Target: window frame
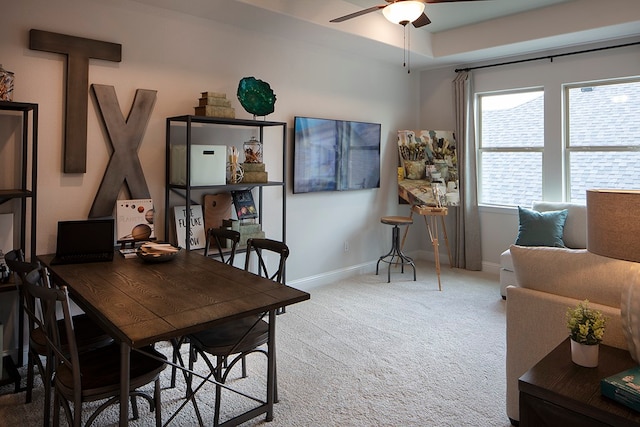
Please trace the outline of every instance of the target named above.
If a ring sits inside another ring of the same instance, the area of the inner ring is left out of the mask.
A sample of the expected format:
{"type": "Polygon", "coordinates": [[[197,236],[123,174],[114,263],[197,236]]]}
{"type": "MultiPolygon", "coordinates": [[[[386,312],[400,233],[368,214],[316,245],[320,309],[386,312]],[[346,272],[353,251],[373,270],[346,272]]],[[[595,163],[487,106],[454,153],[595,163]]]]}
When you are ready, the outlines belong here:
{"type": "MultiPolygon", "coordinates": [[[[536,86],[534,87],[518,88],[481,92],[476,92],[474,98],[474,105],[476,129],[476,154],[477,176],[477,196],[478,204],[483,206],[504,207],[511,207],[517,205],[507,205],[483,200],[483,190],[482,186],[483,176],[483,170],[482,153],[540,153],[541,157],[541,168],[540,172],[541,176],[542,191],[544,195],[545,144],[546,146],[546,141],[539,147],[510,146],[492,147],[484,147],[482,143],[482,101],[483,97],[516,94],[522,94],[534,92],[541,92],[543,97],[546,96],[544,86],[536,86]]],[[[543,107],[542,118],[544,124],[545,111],[543,107]]]]}
{"type": "Polygon", "coordinates": [[[570,130],[571,126],[570,117],[570,91],[574,89],[592,87],[598,87],[629,83],[635,83],[640,84],[640,76],[633,77],[587,81],[581,82],[566,83],[561,85],[562,95],[562,109],[563,121],[562,136],[563,140],[562,149],[563,153],[562,158],[564,171],[562,184],[564,189],[563,196],[565,201],[577,203],[583,203],[583,200],[575,200],[572,198],[571,153],[620,152],[640,152],[640,142],[636,145],[625,145],[607,146],[603,145],[575,146],[570,146],[571,137],[570,130]]]}

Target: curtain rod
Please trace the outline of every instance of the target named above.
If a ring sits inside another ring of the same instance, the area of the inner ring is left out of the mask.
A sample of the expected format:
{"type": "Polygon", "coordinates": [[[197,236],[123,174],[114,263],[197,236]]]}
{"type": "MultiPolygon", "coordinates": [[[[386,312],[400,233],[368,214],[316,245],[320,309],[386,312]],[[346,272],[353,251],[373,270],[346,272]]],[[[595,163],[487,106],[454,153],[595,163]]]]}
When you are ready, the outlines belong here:
{"type": "Polygon", "coordinates": [[[514,64],[534,61],[548,59],[552,62],[554,58],[559,57],[588,53],[605,50],[616,48],[626,47],[640,44],[640,41],[624,44],[604,47],[559,54],[550,55],[539,57],[492,64],[480,66],[464,68],[455,69],[456,73],[465,71],[466,72],[473,70],[494,67],[514,64]]]}

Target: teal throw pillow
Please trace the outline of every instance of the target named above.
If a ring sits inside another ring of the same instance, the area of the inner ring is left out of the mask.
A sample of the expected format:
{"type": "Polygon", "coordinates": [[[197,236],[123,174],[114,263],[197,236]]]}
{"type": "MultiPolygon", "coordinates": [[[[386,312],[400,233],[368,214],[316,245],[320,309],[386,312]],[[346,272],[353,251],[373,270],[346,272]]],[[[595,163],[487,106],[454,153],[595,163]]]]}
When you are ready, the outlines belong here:
{"type": "Polygon", "coordinates": [[[515,244],[522,246],[536,246],[565,247],[563,240],[563,232],[568,210],[540,212],[526,208],[518,207],[519,217],[519,232],[515,244]]]}

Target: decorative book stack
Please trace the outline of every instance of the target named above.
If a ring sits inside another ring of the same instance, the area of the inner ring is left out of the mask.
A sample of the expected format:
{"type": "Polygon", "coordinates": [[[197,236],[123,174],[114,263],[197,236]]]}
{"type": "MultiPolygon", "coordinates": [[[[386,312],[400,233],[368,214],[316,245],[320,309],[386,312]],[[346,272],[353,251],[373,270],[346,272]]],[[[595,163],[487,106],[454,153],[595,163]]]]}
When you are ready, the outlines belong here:
{"type": "Polygon", "coordinates": [[[242,246],[246,245],[248,239],[253,238],[265,238],[265,233],[261,229],[261,224],[257,223],[241,223],[241,221],[228,219],[229,220],[223,220],[223,228],[226,228],[234,230],[239,231],[241,236],[240,238],[239,245],[242,246]]]}
{"type": "Polygon", "coordinates": [[[250,163],[244,162],[242,165],[244,172],[242,183],[266,183],[268,180],[268,172],[265,171],[265,163],[250,163]]]}
{"type": "Polygon", "coordinates": [[[195,107],[195,115],[224,118],[235,118],[235,109],[231,106],[231,102],[226,99],[226,94],[222,93],[208,92],[202,92],[199,101],[199,106],[195,107]]]}
{"type": "Polygon", "coordinates": [[[631,408],[636,411],[640,411],[640,367],[637,366],[601,380],[601,394],[631,408]]]}

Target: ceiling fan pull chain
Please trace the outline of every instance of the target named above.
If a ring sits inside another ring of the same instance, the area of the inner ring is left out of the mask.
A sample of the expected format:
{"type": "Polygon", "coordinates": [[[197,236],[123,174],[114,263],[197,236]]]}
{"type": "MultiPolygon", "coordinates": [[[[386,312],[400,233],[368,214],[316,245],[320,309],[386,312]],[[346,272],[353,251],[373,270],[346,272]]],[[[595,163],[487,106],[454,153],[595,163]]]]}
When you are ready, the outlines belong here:
{"type": "Polygon", "coordinates": [[[406,67],[407,63],[407,58],[406,60],[407,54],[407,26],[403,24],[403,67],[406,67]]]}
{"type": "Polygon", "coordinates": [[[408,25],[406,26],[407,30],[407,73],[410,74],[410,31],[410,26],[408,25]]]}

